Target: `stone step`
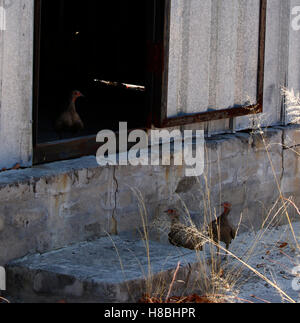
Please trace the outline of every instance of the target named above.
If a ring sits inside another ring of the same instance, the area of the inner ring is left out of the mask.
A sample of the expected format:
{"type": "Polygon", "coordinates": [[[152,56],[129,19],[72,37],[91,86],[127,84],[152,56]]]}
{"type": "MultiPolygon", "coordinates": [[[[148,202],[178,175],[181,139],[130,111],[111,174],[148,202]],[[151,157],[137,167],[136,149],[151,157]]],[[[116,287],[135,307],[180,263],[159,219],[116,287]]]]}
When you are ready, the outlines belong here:
{"type": "Polygon", "coordinates": [[[181,265],[172,290],[174,295],[182,295],[187,288],[191,292],[190,285],[194,285],[195,275],[200,272],[196,268],[199,264],[199,256],[196,252],[161,244],[153,241],[148,242],[141,240],[137,240],[123,236],[116,236],[99,239],[93,242],[81,243],[48,253],[31,255],[19,260],[10,263],[7,267],[7,288],[10,296],[24,302],[57,302],[61,301],[72,302],[97,302],[102,303],[137,302],[144,294],[159,295],[165,295],[168,290],[179,261],[181,265]]]}

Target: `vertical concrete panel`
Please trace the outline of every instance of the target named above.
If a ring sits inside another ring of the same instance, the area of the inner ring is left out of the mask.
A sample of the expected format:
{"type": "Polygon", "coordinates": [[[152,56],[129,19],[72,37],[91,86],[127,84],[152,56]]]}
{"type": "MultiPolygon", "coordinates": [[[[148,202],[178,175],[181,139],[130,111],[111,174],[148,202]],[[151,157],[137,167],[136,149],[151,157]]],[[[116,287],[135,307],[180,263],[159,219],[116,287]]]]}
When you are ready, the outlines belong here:
{"type": "Polygon", "coordinates": [[[258,42],[259,36],[259,23],[258,23],[260,15],[260,2],[256,0],[244,0],[239,2],[238,24],[237,41],[237,51],[235,69],[235,103],[239,105],[245,105],[256,101],[257,95],[257,82],[255,81],[257,78],[258,54],[259,46],[258,42]]]}
{"type": "MultiPolygon", "coordinates": [[[[215,5],[217,8],[217,16],[213,18],[213,25],[217,30],[217,42],[216,51],[212,51],[217,55],[216,74],[214,77],[215,80],[216,94],[215,102],[218,109],[233,107],[235,102],[235,68],[237,56],[237,36],[238,6],[239,2],[235,0],[229,0],[225,1],[218,1],[215,5]]],[[[214,69],[214,64],[212,64],[210,69],[214,69]]]]}
{"type": "Polygon", "coordinates": [[[4,35],[6,28],[6,10],[4,7],[4,0],[0,0],[0,116],[1,116],[2,94],[3,66],[4,60],[3,62],[4,56],[4,35]]]}
{"type": "MultiPolygon", "coordinates": [[[[187,113],[203,112],[210,108],[226,108],[255,102],[257,87],[258,37],[259,33],[259,14],[260,0],[222,1],[218,0],[202,1],[192,1],[176,0],[172,2],[170,73],[168,113],[169,117],[187,113]]],[[[300,31],[291,29],[291,22],[295,17],[291,16],[292,9],[296,6],[300,6],[300,0],[268,0],[266,45],[264,114],[258,117],[258,121],[261,126],[275,125],[284,122],[284,111],[281,87],[285,85],[300,91],[300,31]]],[[[237,130],[247,129],[253,127],[253,117],[246,117],[237,118],[237,130]]],[[[225,132],[228,128],[228,121],[211,122],[210,128],[212,132],[225,132]]]]}
{"type": "Polygon", "coordinates": [[[189,62],[185,62],[188,67],[188,72],[187,77],[189,81],[187,91],[187,104],[185,112],[192,113],[197,113],[197,109],[205,109],[209,103],[209,70],[210,48],[211,18],[211,1],[203,1],[194,0],[190,1],[186,1],[185,4],[190,3],[190,11],[189,18],[190,22],[186,24],[189,25],[189,51],[187,57],[189,62]]]}
{"type": "Polygon", "coordinates": [[[0,73],[2,87],[0,94],[1,107],[0,134],[1,145],[0,146],[0,168],[4,167],[8,168],[19,162],[22,166],[30,166],[32,158],[32,86],[33,64],[33,16],[34,0],[12,0],[3,2],[6,15],[6,30],[1,32],[1,37],[0,60],[1,64],[0,73]]]}
{"type": "Polygon", "coordinates": [[[169,69],[169,96],[168,100],[169,104],[168,115],[170,117],[185,113],[196,113],[200,109],[206,109],[208,105],[208,96],[209,90],[208,86],[209,70],[210,40],[210,31],[211,19],[210,15],[211,9],[211,1],[206,1],[190,0],[188,1],[176,0],[172,1],[171,18],[170,60],[169,69]]]}
{"type": "MultiPolygon", "coordinates": [[[[231,84],[234,84],[234,93],[230,92],[232,102],[231,105],[245,105],[256,101],[257,88],[257,84],[258,48],[258,44],[259,26],[258,22],[259,18],[260,2],[256,0],[243,0],[237,2],[236,13],[236,30],[234,39],[237,42],[232,45],[236,47],[235,61],[233,62],[232,73],[229,74],[231,84]]],[[[229,120],[223,120],[210,122],[209,131],[212,133],[221,133],[228,130],[229,126],[229,120]]],[[[216,86],[213,81],[214,77],[213,72],[211,75],[211,92],[216,86]]],[[[226,108],[230,105],[222,104],[222,97],[220,94],[219,99],[219,106],[226,108]]],[[[246,117],[243,129],[249,128],[249,117],[246,117]]],[[[217,51],[212,46],[212,52],[217,51]]],[[[223,78],[227,79],[226,74],[223,78]]],[[[214,61],[210,63],[213,65],[214,61]]],[[[228,97],[228,103],[230,102],[228,97]]]]}
{"type": "Polygon", "coordinates": [[[181,71],[180,59],[182,55],[181,27],[182,21],[182,11],[183,9],[180,5],[180,0],[173,0],[171,3],[171,30],[170,37],[169,60],[169,76],[168,85],[169,89],[168,94],[168,116],[171,117],[180,113],[179,93],[180,79],[180,69],[181,71]]]}
{"type": "MultiPolygon", "coordinates": [[[[282,122],[282,117],[283,99],[281,93],[281,87],[286,84],[287,78],[289,47],[288,43],[290,26],[290,0],[268,0],[267,14],[265,64],[265,74],[264,109],[264,113],[255,118],[255,122],[259,122],[260,126],[270,126],[278,124],[282,122]]],[[[252,127],[252,118],[247,116],[246,117],[238,118],[237,127],[238,130],[250,128],[252,127]]]]}
{"type": "MultiPolygon", "coordinates": [[[[259,26],[259,0],[229,0],[225,1],[217,0],[208,0],[204,1],[192,0],[188,1],[180,0],[172,0],[171,19],[170,62],[168,116],[171,117],[183,114],[189,114],[207,111],[210,107],[222,109],[236,106],[248,102],[250,97],[256,97],[257,80],[256,79],[257,73],[259,26]]],[[[224,128],[227,123],[223,121],[220,126],[224,128]]]]}
{"type": "MultiPolygon", "coordinates": [[[[289,65],[288,86],[290,89],[294,89],[296,93],[300,91],[300,0],[291,0],[291,4],[290,8],[291,14],[290,35],[289,42],[289,65]],[[297,28],[294,27],[297,26],[297,28]]],[[[287,111],[287,122],[292,122],[295,118],[291,112],[287,111]]]]}
{"type": "Polygon", "coordinates": [[[290,49],[289,54],[289,87],[293,88],[297,91],[300,91],[300,10],[295,10],[298,6],[300,9],[300,0],[291,0],[291,19],[289,49],[290,49]],[[296,29],[292,26],[297,23],[298,29],[296,29]],[[297,11],[297,15],[296,12],[297,11]]]}

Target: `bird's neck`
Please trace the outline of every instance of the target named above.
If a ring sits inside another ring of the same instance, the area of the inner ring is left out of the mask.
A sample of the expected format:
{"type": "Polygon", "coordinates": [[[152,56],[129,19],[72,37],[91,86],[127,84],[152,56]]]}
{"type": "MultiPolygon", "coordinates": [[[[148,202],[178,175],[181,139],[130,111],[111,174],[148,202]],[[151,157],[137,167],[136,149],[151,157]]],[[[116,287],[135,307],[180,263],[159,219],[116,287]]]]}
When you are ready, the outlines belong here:
{"type": "Polygon", "coordinates": [[[231,210],[229,208],[225,208],[223,213],[222,216],[223,217],[227,217],[229,214],[231,210]]]}
{"type": "Polygon", "coordinates": [[[75,104],[77,100],[77,97],[73,97],[71,101],[75,104]]]}
{"type": "Polygon", "coordinates": [[[71,112],[76,112],[76,107],[75,102],[76,104],[76,99],[72,99],[72,100],[69,105],[68,110],[71,112]]]}
{"type": "Polygon", "coordinates": [[[171,222],[172,226],[173,226],[179,223],[179,216],[176,216],[172,218],[171,222]]]}

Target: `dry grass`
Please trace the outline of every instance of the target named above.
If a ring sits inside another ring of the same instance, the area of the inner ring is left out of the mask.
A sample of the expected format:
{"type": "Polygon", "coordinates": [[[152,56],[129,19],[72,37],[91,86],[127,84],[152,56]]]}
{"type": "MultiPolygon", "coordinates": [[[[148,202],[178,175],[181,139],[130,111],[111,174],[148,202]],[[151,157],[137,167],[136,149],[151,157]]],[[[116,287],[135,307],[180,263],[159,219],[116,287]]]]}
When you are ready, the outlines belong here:
{"type": "Polygon", "coordinates": [[[9,304],[10,302],[6,299],[4,297],[0,297],[0,305],[2,303],[9,304]]]}
{"type": "MultiPolygon", "coordinates": [[[[288,211],[288,205],[294,207],[299,215],[299,210],[291,198],[286,198],[281,192],[279,183],[278,182],[279,197],[271,210],[269,210],[263,223],[260,232],[253,241],[249,241],[249,247],[247,253],[241,258],[226,249],[209,238],[205,230],[199,232],[209,247],[210,253],[210,257],[209,272],[207,272],[207,259],[199,252],[197,252],[199,267],[202,271],[198,281],[194,282],[193,290],[202,290],[201,295],[193,293],[191,290],[186,290],[182,295],[170,296],[172,291],[180,265],[179,263],[174,275],[171,284],[167,285],[165,281],[154,282],[152,275],[149,240],[150,242],[149,231],[148,217],[142,194],[137,190],[133,190],[139,201],[140,207],[140,214],[143,220],[143,228],[140,233],[145,245],[145,249],[148,257],[148,273],[144,273],[146,284],[145,291],[140,291],[144,296],[140,301],[144,303],[209,303],[232,302],[252,302],[238,297],[236,290],[240,287],[237,283],[240,279],[244,270],[248,269],[263,281],[268,284],[278,292],[284,302],[296,303],[296,300],[293,299],[281,289],[274,279],[270,279],[249,264],[249,261],[254,254],[255,249],[259,243],[263,240],[269,229],[275,227],[284,216],[288,221],[293,240],[289,242],[289,245],[295,244],[295,249],[300,250],[299,246],[288,211]],[[216,253],[217,246],[225,254],[232,259],[235,259],[237,264],[228,270],[227,263],[223,264],[219,261],[221,256],[216,253]]],[[[216,209],[212,207],[210,200],[210,192],[207,178],[204,175],[207,189],[203,196],[204,200],[204,214],[205,222],[204,227],[217,217],[216,209]]],[[[186,205],[182,202],[186,211],[186,221],[194,225],[186,205]]],[[[258,296],[252,295],[252,298],[267,303],[268,301],[262,299],[258,296]]],[[[168,228],[166,220],[163,224],[165,231],[168,228]]],[[[239,227],[242,221],[242,216],[240,217],[239,227]]],[[[265,146],[267,153],[269,148],[265,146]]],[[[272,161],[268,153],[272,167],[272,161]]],[[[274,169],[274,176],[277,180],[274,169]]],[[[285,241],[283,233],[283,241],[285,241]]]]}
{"type": "MultiPolygon", "coordinates": [[[[283,302],[296,303],[297,301],[284,292],[276,282],[275,277],[269,278],[249,264],[259,243],[264,240],[270,229],[279,225],[284,217],[287,222],[291,237],[287,244],[286,231],[282,233],[282,244],[277,246],[274,240],[274,250],[280,251],[284,257],[291,257],[284,252],[285,245],[293,246],[294,250],[300,252],[300,246],[295,233],[289,211],[292,207],[300,217],[300,211],[292,197],[283,196],[280,180],[277,176],[271,155],[270,148],[264,135],[264,131],[261,127],[261,116],[251,117],[256,119],[253,123],[255,127],[254,135],[260,134],[278,191],[273,194],[278,196],[272,208],[268,210],[264,209],[265,216],[259,232],[252,241],[248,241],[247,251],[241,258],[209,238],[206,229],[209,223],[217,218],[219,211],[212,201],[211,186],[209,175],[203,174],[204,186],[198,177],[199,194],[197,198],[200,202],[199,207],[204,220],[203,226],[199,229],[199,233],[206,242],[210,256],[210,260],[207,264],[207,258],[200,252],[196,252],[200,272],[199,279],[194,281],[193,289],[201,290],[201,294],[195,294],[191,289],[187,290],[181,295],[171,296],[174,283],[177,281],[177,277],[180,267],[179,263],[176,269],[171,282],[159,281],[154,281],[151,267],[149,227],[154,226],[162,232],[168,232],[170,225],[169,219],[161,217],[156,218],[150,225],[148,222],[149,218],[143,196],[139,190],[131,188],[138,201],[140,214],[143,224],[140,234],[144,242],[148,260],[148,272],[144,274],[146,282],[145,290],[141,291],[142,297],[140,301],[144,303],[208,303],[231,302],[252,302],[245,299],[239,298],[237,292],[240,286],[240,279],[246,268],[264,282],[273,288],[281,297],[283,302]],[[220,259],[222,255],[215,253],[218,247],[230,259],[235,260],[234,266],[228,267],[228,263],[221,263],[220,259]]],[[[283,93],[286,97],[287,110],[293,123],[298,123],[300,119],[300,95],[283,88],[283,93]]],[[[184,211],[185,222],[195,227],[187,205],[181,200],[181,204],[184,211]]],[[[219,205],[223,202],[222,197],[221,165],[220,156],[218,156],[220,192],[219,205]]],[[[258,295],[252,295],[249,290],[249,297],[261,302],[269,303],[258,295]]],[[[243,214],[241,214],[237,229],[239,233],[243,221],[243,214]]],[[[210,168],[206,172],[210,174],[210,168]]],[[[293,152],[299,155],[298,151],[293,152]]]]}
{"type": "Polygon", "coordinates": [[[282,88],[282,94],[285,98],[287,117],[289,122],[291,123],[298,124],[300,121],[300,92],[296,93],[293,89],[290,90],[286,88],[282,88]]]}
{"type": "MultiPolygon", "coordinates": [[[[271,280],[261,273],[255,268],[247,264],[251,258],[258,243],[263,240],[265,235],[269,229],[277,225],[283,216],[287,217],[290,227],[296,248],[300,248],[287,210],[288,203],[293,206],[299,211],[294,202],[290,199],[284,197],[280,190],[280,195],[273,207],[268,213],[262,225],[260,233],[256,237],[254,241],[249,241],[249,249],[242,259],[210,239],[205,231],[199,233],[209,246],[210,250],[210,258],[209,273],[205,272],[207,268],[207,259],[201,256],[201,253],[197,252],[199,264],[203,271],[199,280],[194,282],[194,288],[203,291],[202,295],[190,294],[188,290],[181,296],[169,297],[179,269],[179,264],[175,272],[166,297],[164,296],[166,292],[166,284],[162,281],[154,286],[151,277],[151,260],[149,256],[149,272],[147,278],[147,287],[141,302],[148,303],[182,303],[186,302],[205,303],[234,302],[250,302],[240,298],[234,294],[237,287],[237,282],[246,268],[252,272],[276,290],[283,300],[292,303],[296,302],[279,287],[276,282],[271,280]],[[229,270],[224,268],[220,262],[220,255],[216,255],[216,247],[220,248],[223,252],[233,259],[237,260],[237,265],[233,267],[229,270]]],[[[212,208],[208,198],[210,192],[206,176],[204,175],[207,189],[204,197],[206,197],[204,207],[207,212],[204,214],[205,220],[204,228],[212,220],[216,219],[216,209],[212,208]]],[[[145,218],[142,222],[145,224],[143,238],[145,242],[147,253],[149,249],[149,237],[145,218]]],[[[186,206],[182,200],[186,213],[186,221],[193,225],[194,224],[186,206]]],[[[140,192],[135,191],[139,196],[139,201],[143,206],[141,209],[145,212],[145,206],[140,192]]],[[[265,301],[256,296],[252,295],[256,300],[265,301]]],[[[166,220],[163,225],[167,228],[166,220]]],[[[240,226],[242,220],[242,216],[239,223],[240,226]]]]}

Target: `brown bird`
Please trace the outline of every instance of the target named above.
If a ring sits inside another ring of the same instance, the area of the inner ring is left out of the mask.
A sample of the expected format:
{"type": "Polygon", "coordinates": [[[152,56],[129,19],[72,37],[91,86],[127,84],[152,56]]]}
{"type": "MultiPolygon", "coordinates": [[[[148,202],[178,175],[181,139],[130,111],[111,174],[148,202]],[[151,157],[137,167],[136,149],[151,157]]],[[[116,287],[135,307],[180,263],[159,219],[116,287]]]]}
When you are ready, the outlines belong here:
{"type": "Polygon", "coordinates": [[[180,218],[178,211],[175,209],[170,209],[164,212],[167,213],[171,219],[171,228],[170,232],[168,236],[169,238],[169,242],[173,245],[178,247],[182,247],[187,249],[194,250],[202,251],[204,246],[205,242],[201,233],[196,227],[189,227],[179,222],[179,216],[180,218]]]}
{"type": "MultiPolygon", "coordinates": [[[[217,219],[209,224],[209,234],[210,236],[216,243],[223,242],[226,244],[226,249],[229,250],[229,247],[233,239],[235,239],[236,235],[236,231],[231,224],[228,219],[228,216],[231,210],[232,206],[230,203],[226,202],[221,205],[224,207],[224,211],[222,215],[217,219]]],[[[220,247],[217,247],[219,252],[220,247]]]]}
{"type": "Polygon", "coordinates": [[[60,116],[57,120],[55,124],[55,128],[58,133],[60,133],[65,130],[68,131],[77,132],[84,129],[84,125],[76,109],[76,102],[78,98],[83,97],[83,94],[79,91],[76,91],[76,90],[71,93],[68,104],[65,110],[60,116]]]}

